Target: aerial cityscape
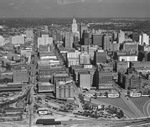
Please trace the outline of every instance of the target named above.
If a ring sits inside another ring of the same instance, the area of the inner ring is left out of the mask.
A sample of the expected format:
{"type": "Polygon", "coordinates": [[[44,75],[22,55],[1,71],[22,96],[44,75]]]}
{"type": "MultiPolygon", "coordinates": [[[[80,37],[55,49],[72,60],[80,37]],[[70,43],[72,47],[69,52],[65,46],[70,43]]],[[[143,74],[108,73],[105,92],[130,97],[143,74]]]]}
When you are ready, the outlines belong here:
{"type": "Polygon", "coordinates": [[[138,0],[136,4],[142,8],[138,13],[142,15],[137,16],[136,9],[132,6],[135,13],[134,17],[132,12],[127,15],[128,9],[131,11],[130,6],[123,14],[120,10],[120,16],[116,16],[118,10],[110,9],[112,16],[108,15],[105,9],[101,9],[102,16],[99,16],[98,4],[102,5],[109,8],[111,4],[117,6],[129,6],[134,4],[135,0],[128,1],[122,0],[112,0],[113,2],[102,0],[53,0],[49,1],[45,0],[40,0],[23,1],[14,0],[10,3],[8,0],[0,2],[0,90],[0,127],[42,127],[46,126],[51,127],[150,127],[150,21],[147,10],[146,1],[141,2],[138,0]],[[29,5],[32,3],[30,12],[35,7],[39,8],[46,8],[45,15],[41,16],[45,11],[42,9],[39,15],[32,12],[28,15],[29,5]],[[55,10],[57,7],[56,16],[52,11],[49,17],[47,15],[50,10],[55,10]],[[85,12],[78,13],[83,6],[85,12]],[[89,11],[92,7],[98,8],[93,11],[89,11]]]}

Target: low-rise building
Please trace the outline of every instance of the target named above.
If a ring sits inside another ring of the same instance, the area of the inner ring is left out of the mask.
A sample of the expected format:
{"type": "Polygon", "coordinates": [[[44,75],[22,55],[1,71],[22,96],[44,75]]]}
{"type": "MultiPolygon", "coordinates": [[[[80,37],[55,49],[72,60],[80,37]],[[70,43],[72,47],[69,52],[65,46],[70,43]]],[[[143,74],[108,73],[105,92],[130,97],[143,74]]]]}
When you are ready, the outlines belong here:
{"type": "Polygon", "coordinates": [[[14,70],[13,73],[13,82],[16,83],[25,83],[29,82],[29,78],[28,71],[27,69],[22,69],[24,70],[14,70]]]}
{"type": "Polygon", "coordinates": [[[38,85],[38,92],[42,93],[47,92],[54,92],[55,90],[54,84],[52,84],[48,82],[39,82],[38,85]]]}

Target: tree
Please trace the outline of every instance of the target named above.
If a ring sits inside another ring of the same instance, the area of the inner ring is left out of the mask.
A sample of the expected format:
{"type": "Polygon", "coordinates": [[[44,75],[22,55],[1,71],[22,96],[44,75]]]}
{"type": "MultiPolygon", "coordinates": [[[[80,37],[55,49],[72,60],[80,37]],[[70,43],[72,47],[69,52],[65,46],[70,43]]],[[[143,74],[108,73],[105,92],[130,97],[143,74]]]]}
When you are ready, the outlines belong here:
{"type": "Polygon", "coordinates": [[[11,67],[9,63],[6,63],[6,68],[7,70],[11,70],[11,67]]]}
{"type": "Polygon", "coordinates": [[[82,104],[83,103],[84,104],[85,103],[84,98],[82,94],[79,94],[79,98],[82,104]]]}
{"type": "Polygon", "coordinates": [[[117,113],[117,117],[120,118],[124,117],[124,114],[122,110],[121,110],[117,113]]]}

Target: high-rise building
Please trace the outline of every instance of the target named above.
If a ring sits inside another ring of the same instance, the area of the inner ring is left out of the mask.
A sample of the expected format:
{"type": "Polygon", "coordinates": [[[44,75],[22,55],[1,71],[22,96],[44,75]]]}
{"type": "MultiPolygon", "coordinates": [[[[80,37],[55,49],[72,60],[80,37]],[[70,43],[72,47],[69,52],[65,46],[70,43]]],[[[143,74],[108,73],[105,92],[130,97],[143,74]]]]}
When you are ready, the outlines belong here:
{"type": "Polygon", "coordinates": [[[94,60],[94,52],[97,51],[98,47],[97,45],[89,45],[88,48],[88,52],[90,55],[91,60],[94,60]]]}
{"type": "Polygon", "coordinates": [[[103,50],[108,51],[112,51],[113,47],[112,46],[112,37],[107,35],[104,36],[103,46],[103,50]]]}
{"type": "Polygon", "coordinates": [[[112,51],[119,51],[119,44],[115,41],[113,41],[112,46],[112,51]]]}
{"type": "Polygon", "coordinates": [[[107,53],[105,52],[97,52],[96,50],[94,57],[95,57],[94,60],[95,65],[101,63],[105,63],[107,60],[107,53]]]}
{"type": "Polygon", "coordinates": [[[91,35],[89,32],[84,31],[83,34],[82,44],[84,45],[88,45],[92,44],[91,35]]]}
{"type": "Polygon", "coordinates": [[[129,74],[119,73],[118,77],[118,81],[120,82],[118,82],[121,87],[127,90],[132,89],[138,89],[138,91],[141,87],[141,77],[136,74],[132,73],[134,74],[129,74]]]}
{"type": "Polygon", "coordinates": [[[44,27],[44,32],[47,33],[49,32],[48,26],[46,24],[44,27]]]}
{"type": "Polygon", "coordinates": [[[76,22],[76,21],[75,17],[73,20],[72,27],[72,33],[77,33],[78,31],[78,26],[76,22]]]}
{"type": "Polygon", "coordinates": [[[79,85],[81,88],[85,88],[90,89],[91,87],[91,85],[90,80],[91,76],[88,71],[86,72],[79,72],[78,77],[79,82],[78,80],[79,84],[79,85]]]}
{"type": "Polygon", "coordinates": [[[150,43],[149,39],[149,35],[148,35],[144,33],[142,33],[139,37],[139,41],[140,45],[145,45],[143,44],[148,45],[150,44],[149,41],[150,43]]]}
{"type": "Polygon", "coordinates": [[[98,89],[109,89],[107,88],[111,89],[114,82],[113,80],[114,76],[114,72],[108,71],[98,71],[96,72],[95,81],[95,85],[96,85],[98,89]]]}
{"type": "Polygon", "coordinates": [[[120,30],[120,32],[118,34],[118,43],[121,44],[125,41],[125,33],[124,32],[120,30]]]}
{"type": "Polygon", "coordinates": [[[86,32],[88,28],[87,27],[85,24],[81,23],[80,26],[80,39],[84,38],[83,37],[83,33],[85,30],[86,32]]]}
{"type": "Polygon", "coordinates": [[[73,34],[69,32],[66,32],[65,35],[65,48],[72,48],[73,46],[73,40],[74,42],[73,34]]]}
{"type": "Polygon", "coordinates": [[[92,41],[93,45],[97,45],[101,47],[102,47],[103,41],[103,35],[93,35],[92,37],[92,41]]]}
{"type": "Polygon", "coordinates": [[[80,52],[78,50],[72,51],[67,52],[67,61],[66,59],[68,67],[70,67],[72,65],[79,65],[79,56],[81,52],[80,52]]]}
{"type": "Polygon", "coordinates": [[[26,39],[29,40],[33,40],[34,36],[33,29],[27,29],[26,32],[26,39]]]}

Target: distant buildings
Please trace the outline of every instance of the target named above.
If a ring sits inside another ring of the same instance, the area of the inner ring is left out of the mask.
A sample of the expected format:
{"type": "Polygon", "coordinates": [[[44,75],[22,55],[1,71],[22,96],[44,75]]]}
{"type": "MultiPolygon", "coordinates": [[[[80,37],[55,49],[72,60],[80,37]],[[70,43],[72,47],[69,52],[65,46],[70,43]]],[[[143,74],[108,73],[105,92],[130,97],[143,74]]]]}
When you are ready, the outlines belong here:
{"type": "Polygon", "coordinates": [[[25,39],[24,36],[18,35],[14,35],[16,36],[12,36],[11,39],[11,44],[16,45],[24,44],[25,43],[25,39]]]}

